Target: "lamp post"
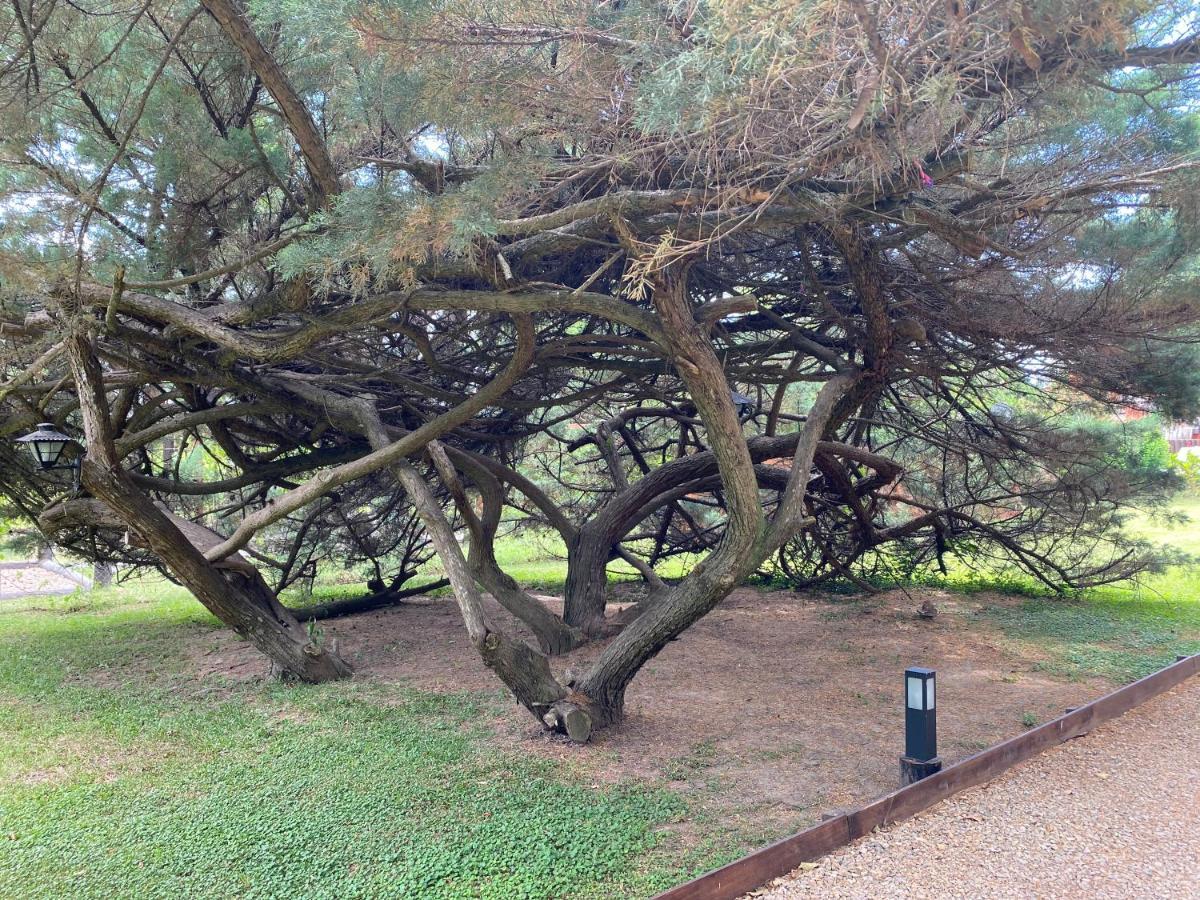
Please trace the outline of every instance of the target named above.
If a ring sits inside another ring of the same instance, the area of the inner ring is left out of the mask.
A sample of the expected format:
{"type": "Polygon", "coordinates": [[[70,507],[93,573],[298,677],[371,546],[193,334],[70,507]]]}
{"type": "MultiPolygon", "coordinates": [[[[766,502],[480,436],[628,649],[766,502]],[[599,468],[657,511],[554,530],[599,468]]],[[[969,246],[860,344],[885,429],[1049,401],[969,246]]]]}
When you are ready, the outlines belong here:
{"type": "Polygon", "coordinates": [[[57,430],[53,422],[44,422],[39,424],[36,431],[16,439],[16,443],[26,444],[39,468],[44,471],[70,469],[73,474],[73,484],[75,491],[79,490],[81,455],[63,464],[59,464],[64,452],[69,445],[79,446],[71,437],[57,430]]]}
{"type": "Polygon", "coordinates": [[[936,722],[936,671],[922,667],[910,667],[904,672],[905,694],[905,753],[900,758],[900,782],[902,787],[940,771],[942,767],[942,761],[937,755],[936,722]]]}

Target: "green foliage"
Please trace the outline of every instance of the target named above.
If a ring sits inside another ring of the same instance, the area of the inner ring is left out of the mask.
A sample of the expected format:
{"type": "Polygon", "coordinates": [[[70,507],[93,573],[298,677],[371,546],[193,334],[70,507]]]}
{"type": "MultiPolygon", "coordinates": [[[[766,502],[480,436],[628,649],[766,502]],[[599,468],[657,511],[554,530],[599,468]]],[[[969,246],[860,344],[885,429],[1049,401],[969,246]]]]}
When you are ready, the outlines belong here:
{"type": "Polygon", "coordinates": [[[671,57],[664,61],[658,60],[653,72],[643,80],[637,101],[636,124],[648,132],[685,133],[703,128],[716,111],[715,104],[733,94],[742,80],[719,60],[714,60],[711,48],[700,47],[671,57]]]}
{"type": "Polygon", "coordinates": [[[1172,471],[1182,479],[1188,492],[1193,495],[1200,494],[1200,455],[1190,454],[1182,458],[1173,455],[1171,465],[1172,471]]]}
{"type": "Polygon", "coordinates": [[[1160,420],[1156,417],[1147,417],[1139,420],[1126,422],[1098,418],[1089,422],[1080,430],[1105,451],[1105,462],[1123,472],[1161,475],[1171,468],[1173,456],[1168,443],[1162,434],[1160,420]]]}
{"type": "Polygon", "coordinates": [[[319,647],[324,646],[325,636],[324,630],[315,619],[310,619],[306,625],[306,632],[310,642],[319,647]]]}
{"type": "MultiPolygon", "coordinates": [[[[1168,420],[1183,420],[1192,419],[1200,415],[1200,348],[1190,344],[1152,343],[1130,352],[1129,368],[1124,374],[1126,396],[1152,398],[1158,413],[1168,420]]],[[[1194,292],[1195,284],[1189,279],[1188,292],[1194,292]]]]}
{"type": "Polygon", "coordinates": [[[28,559],[34,554],[41,539],[40,535],[25,518],[16,516],[15,511],[0,505],[0,558],[7,557],[28,559]]]}
{"type": "Polygon", "coordinates": [[[496,210],[517,190],[536,176],[531,159],[516,157],[504,170],[490,170],[464,184],[433,196],[413,190],[407,175],[381,177],[339,195],[332,211],[316,218],[321,233],[289,245],[276,259],[280,274],[286,278],[307,277],[322,292],[338,286],[358,294],[413,282],[412,267],[425,261],[430,253],[481,262],[480,245],[495,233],[496,210]]]}

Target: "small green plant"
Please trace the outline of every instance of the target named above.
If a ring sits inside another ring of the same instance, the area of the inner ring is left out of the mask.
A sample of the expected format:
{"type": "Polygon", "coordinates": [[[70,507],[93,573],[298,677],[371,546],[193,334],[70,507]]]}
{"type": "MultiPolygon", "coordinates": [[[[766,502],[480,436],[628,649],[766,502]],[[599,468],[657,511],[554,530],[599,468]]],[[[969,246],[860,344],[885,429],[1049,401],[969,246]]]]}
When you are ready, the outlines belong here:
{"type": "Polygon", "coordinates": [[[1029,711],[1023,713],[1021,720],[1022,725],[1026,728],[1033,728],[1039,724],[1039,720],[1036,714],[1029,711]]]}
{"type": "Polygon", "coordinates": [[[325,634],[324,629],[319,625],[315,618],[311,618],[307,623],[306,628],[307,634],[310,642],[319,648],[324,646],[325,634]]]}
{"type": "Polygon", "coordinates": [[[716,747],[714,742],[710,740],[698,743],[686,754],[673,760],[667,767],[666,774],[671,780],[684,781],[699,773],[710,766],[716,757],[716,747]]]}

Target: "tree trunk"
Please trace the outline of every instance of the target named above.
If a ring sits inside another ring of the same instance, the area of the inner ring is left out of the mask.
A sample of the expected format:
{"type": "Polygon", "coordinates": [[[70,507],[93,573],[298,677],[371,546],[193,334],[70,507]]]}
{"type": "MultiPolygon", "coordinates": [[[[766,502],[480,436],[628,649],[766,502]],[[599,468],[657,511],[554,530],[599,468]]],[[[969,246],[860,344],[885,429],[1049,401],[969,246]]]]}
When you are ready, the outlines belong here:
{"type": "MultiPolygon", "coordinates": [[[[568,571],[565,589],[564,621],[594,637],[612,634],[613,624],[605,621],[606,567],[613,547],[641,522],[663,506],[693,491],[710,490],[721,485],[720,463],[713,451],[680,457],[649,472],[607,501],[603,507],[568,539],[568,571]]],[[[794,453],[800,435],[791,434],[773,438],[754,438],[745,442],[752,461],[757,462],[794,453]]],[[[773,471],[756,471],[755,477],[776,477],[773,471]]],[[[822,445],[831,452],[837,452],[841,445],[822,445]]],[[[880,463],[873,457],[868,463],[876,466],[880,463]]]]}
{"type": "Polygon", "coordinates": [[[478,582],[495,597],[504,608],[524,623],[535,635],[543,652],[553,655],[565,653],[584,642],[586,638],[580,631],[566,624],[539,601],[522,590],[515,580],[501,569],[494,552],[495,539],[500,523],[504,497],[499,481],[487,470],[466,458],[459,462],[475,483],[482,498],[482,515],[477,515],[470,503],[457,472],[441,444],[435,441],[428,448],[431,459],[451,493],[470,534],[470,548],[467,560],[478,582]]]}
{"type": "Polygon", "coordinates": [[[244,637],[270,658],[274,669],[284,677],[317,683],[350,675],[350,667],[331,648],[323,647],[310,638],[305,628],[284,608],[258,572],[251,566],[221,569],[208,562],[161,510],[142,494],[121,469],[106,469],[89,458],[84,460],[81,474],[84,487],[108,505],[121,519],[162,561],[176,578],[196,596],[204,606],[226,625],[244,637]]]}
{"type": "Polygon", "coordinates": [[[487,666],[493,670],[519,701],[535,716],[543,720],[569,692],[553,677],[546,657],[523,642],[513,639],[487,623],[475,578],[442,510],[425,480],[406,460],[393,464],[392,470],[407,493],[423,522],[451,583],[469,636],[487,666]]]}
{"type": "MultiPolygon", "coordinates": [[[[634,676],[662,647],[705,614],[751,571],[750,552],[764,530],[754,467],[719,359],[704,333],[693,318],[686,295],[685,272],[663,272],[655,284],[654,303],[663,325],[665,348],[689,391],[704,425],[718,465],[728,505],[727,525],[720,545],[691,575],[656,599],[655,603],[619,634],[584,677],[575,685],[580,709],[591,718],[592,726],[603,726],[622,719],[625,689],[634,676]]],[[[599,548],[584,541],[575,550],[588,553],[587,566],[595,567],[592,556],[599,548]]],[[[592,585],[577,583],[582,596],[594,597],[592,585]]],[[[594,599],[586,611],[594,615],[594,599]]],[[[579,575],[587,577],[581,560],[579,575]]],[[[604,543],[605,558],[612,542],[604,543]]]]}
{"type": "Polygon", "coordinates": [[[564,621],[590,637],[597,638],[611,634],[612,629],[605,619],[607,576],[606,569],[611,553],[612,543],[604,529],[598,529],[596,519],[580,528],[568,546],[568,566],[564,592],[564,621]]]}
{"type": "Polygon", "coordinates": [[[717,463],[728,508],[727,524],[720,544],[686,579],[661,594],[612,641],[585,675],[574,684],[571,697],[557,705],[564,726],[566,706],[574,706],[589,717],[594,728],[622,720],[626,687],[645,663],[711,609],[738,584],[751,574],[778,544],[784,530],[801,527],[795,513],[804,492],[819,438],[836,404],[851,381],[837,376],[821,389],[798,442],[786,496],[768,529],[759,500],[757,474],[733,404],[721,364],[707,339],[690,315],[683,277],[668,274],[655,286],[655,305],[662,320],[668,350],[695,403],[717,463]]]}
{"type": "Polygon", "coordinates": [[[219,620],[250,641],[271,659],[274,669],[286,677],[317,683],[350,675],[350,668],[336,653],[312,640],[304,628],[281,604],[254,567],[247,563],[222,569],[209,562],[160,508],[137,488],[128,474],[122,469],[113,442],[109,411],[103,383],[103,374],[88,337],[77,331],[67,339],[88,446],[81,468],[81,483],[92,495],[105,502],[116,515],[219,620]]]}
{"type": "Polygon", "coordinates": [[[522,590],[515,580],[496,565],[483,564],[473,567],[477,580],[505,609],[530,628],[544,653],[558,655],[568,652],[586,641],[583,634],[567,625],[539,601],[522,590]]]}
{"type": "MultiPolygon", "coordinates": [[[[522,642],[513,640],[487,623],[475,577],[458,543],[453,530],[434,494],[424,478],[407,459],[402,457],[390,463],[390,470],[411,501],[428,534],[453,590],[469,637],[485,662],[530,712],[539,717],[547,715],[551,705],[566,695],[567,691],[552,675],[546,657],[522,642]]],[[[519,350],[505,370],[470,400],[456,408],[460,411],[485,404],[508,389],[526,368],[532,356],[533,334],[532,320],[526,316],[514,316],[519,335],[519,350]]],[[[349,405],[345,413],[367,439],[374,449],[389,445],[390,438],[374,407],[368,401],[349,405]]],[[[433,454],[443,454],[439,444],[434,444],[433,454]]]]}
{"type": "Polygon", "coordinates": [[[103,561],[96,561],[93,565],[93,586],[97,588],[102,588],[111,586],[113,582],[115,573],[115,567],[111,562],[103,561]]]}
{"type": "Polygon", "coordinates": [[[448,585],[450,580],[443,578],[420,586],[398,590],[385,590],[372,593],[359,597],[325,603],[303,608],[287,607],[288,611],[302,621],[322,620],[356,614],[384,608],[399,604],[410,597],[418,596],[448,585]]]}

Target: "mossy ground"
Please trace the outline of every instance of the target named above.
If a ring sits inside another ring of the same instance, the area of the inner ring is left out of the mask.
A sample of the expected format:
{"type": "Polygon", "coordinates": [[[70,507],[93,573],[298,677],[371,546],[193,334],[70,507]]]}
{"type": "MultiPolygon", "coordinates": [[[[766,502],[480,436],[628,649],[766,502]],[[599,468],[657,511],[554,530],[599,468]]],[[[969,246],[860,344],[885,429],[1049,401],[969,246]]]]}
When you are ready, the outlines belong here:
{"type": "Polygon", "coordinates": [[[681,800],[661,787],[639,783],[593,786],[576,783],[566,765],[491,748],[477,722],[497,696],[427,693],[396,685],[361,683],[292,687],[266,681],[215,688],[179,673],[186,645],[218,626],[177,590],[142,586],[99,593],[90,598],[17,603],[0,612],[0,712],[5,740],[0,762],[0,896],[30,898],[93,897],[525,897],[645,895],[712,860],[675,857],[660,829],[687,813],[681,800]]]}

